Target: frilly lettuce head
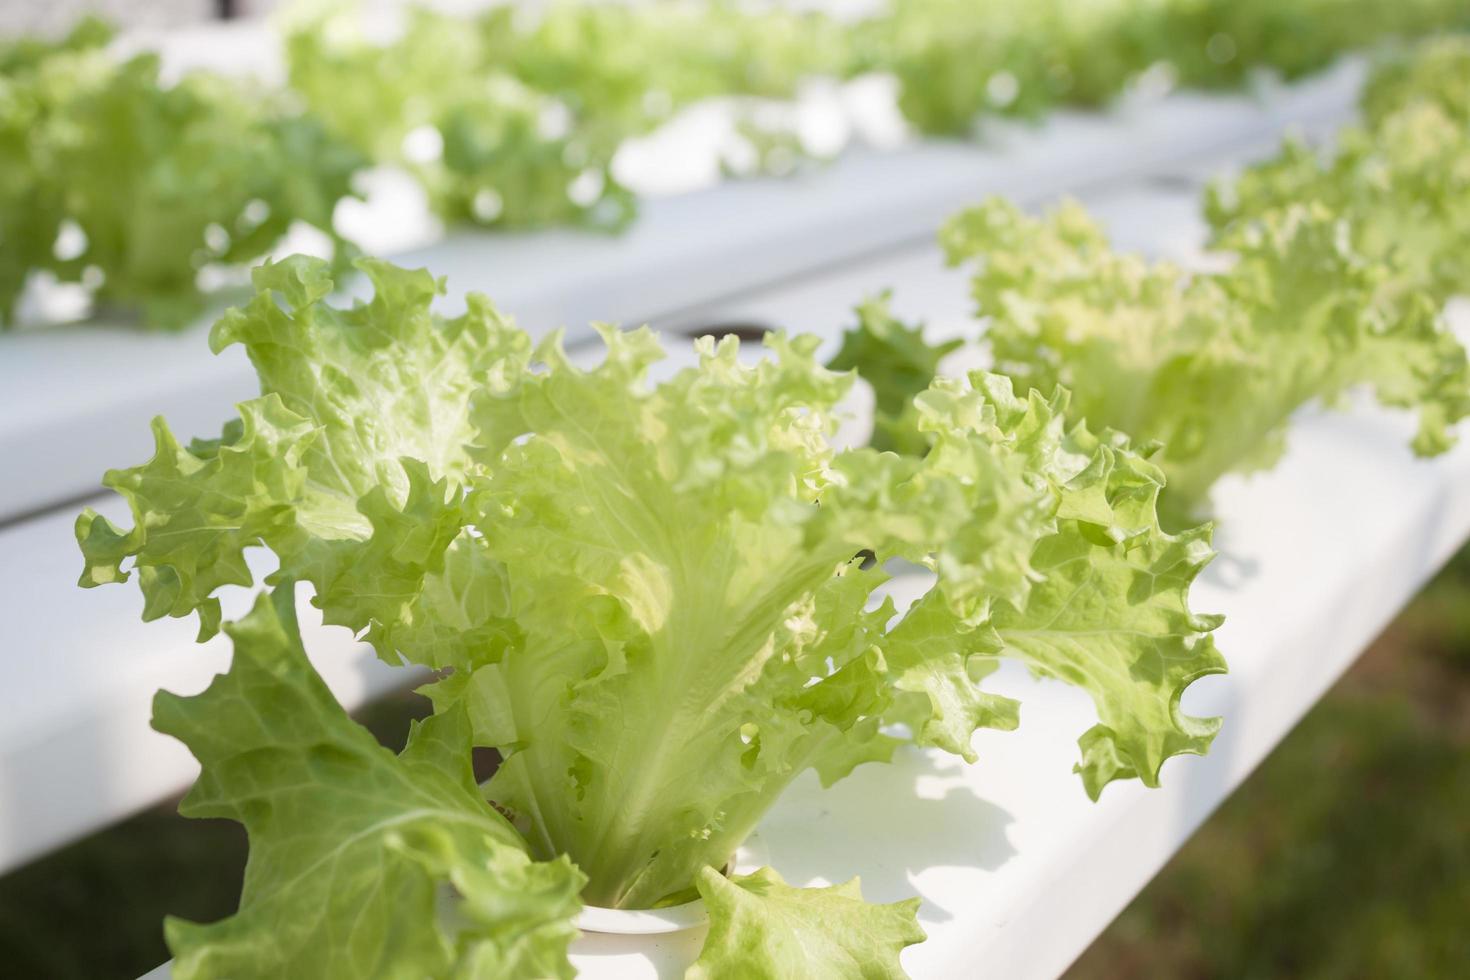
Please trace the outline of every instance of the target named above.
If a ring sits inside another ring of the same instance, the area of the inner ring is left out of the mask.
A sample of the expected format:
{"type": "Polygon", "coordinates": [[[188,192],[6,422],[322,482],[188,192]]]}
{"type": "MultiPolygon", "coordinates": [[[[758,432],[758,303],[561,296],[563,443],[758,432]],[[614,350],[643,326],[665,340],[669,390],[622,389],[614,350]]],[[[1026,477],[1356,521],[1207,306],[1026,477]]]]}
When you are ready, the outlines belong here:
{"type": "Polygon", "coordinates": [[[1387,39],[1413,38],[1439,30],[1470,27],[1470,12],[1461,0],[1401,0],[1389,3],[1365,0],[1165,0],[1161,17],[1166,48],[1158,53],[1169,62],[1183,84],[1202,87],[1236,87],[1264,70],[1291,81],[1326,67],[1342,53],[1381,45],[1387,39]]]}
{"type": "Polygon", "coordinates": [[[952,219],[941,236],[951,261],[974,265],[973,291],[996,367],[1023,388],[1069,387],[1074,417],[1163,444],[1156,461],[1169,479],[1166,501],[1176,521],[1197,512],[1220,475],[1270,466],[1280,454],[1291,413],[1310,401],[1333,402],[1354,386],[1370,385],[1384,403],[1418,410],[1422,424],[1413,446],[1422,455],[1441,451],[1453,442],[1447,426],[1470,412],[1470,384],[1464,350],[1443,325],[1432,297],[1403,285],[1401,267],[1365,256],[1357,228],[1320,205],[1289,207],[1238,229],[1220,243],[1234,252],[1235,264],[1227,272],[1188,274],[1176,267],[1112,251],[1101,229],[1076,204],[1065,204],[1041,219],[1030,218],[1005,201],[991,200],[952,219]]]}
{"type": "Polygon", "coordinates": [[[1415,102],[1435,103],[1446,115],[1462,124],[1470,123],[1470,39],[1459,34],[1427,40],[1380,61],[1367,83],[1361,99],[1364,114],[1371,126],[1377,126],[1388,116],[1415,102]]]}
{"type": "Polygon", "coordinates": [[[1422,291],[1441,301],[1465,289],[1470,280],[1470,131],[1431,103],[1416,103],[1385,118],[1377,131],[1355,128],[1342,132],[1336,151],[1325,154],[1297,140],[1288,140],[1279,156],[1248,169],[1233,182],[1211,185],[1205,210],[1221,244],[1238,235],[1239,228],[1303,203],[1319,206],[1351,222],[1363,253],[1392,267],[1399,291],[1422,291]]]}
{"type": "Polygon", "coordinates": [[[57,45],[18,41],[0,52],[0,267],[0,323],[8,318],[31,273],[45,270],[61,281],[83,283],[101,308],[140,310],[150,326],[179,327],[204,308],[201,269],[253,262],[271,250],[295,221],[317,227],[341,247],[332,227],[336,202],[351,193],[350,177],[366,160],[344,143],[329,136],[319,123],[286,105],[287,100],[224,77],[194,71],[173,83],[161,79],[159,57],[148,53],[120,62],[103,49],[108,29],[90,20],[57,45]]]}
{"type": "Polygon", "coordinates": [[[749,11],[727,3],[668,3],[653,6],[556,2],[533,9],[507,4],[467,17],[411,7],[401,33],[387,40],[364,31],[358,5],[347,1],[306,4],[288,23],[286,45],[291,84],[330,129],[380,161],[405,165],[422,181],[437,212],[449,220],[506,228],[571,223],[611,230],[624,227],[634,216],[636,200],[614,175],[613,159],[625,140],[650,132],[693,101],[717,97],[789,98],[807,74],[840,72],[846,49],[837,25],[825,17],[773,9],[749,11]]]}
{"type": "Polygon", "coordinates": [[[893,0],[888,9],[855,27],[854,42],[859,66],[893,73],[899,84],[899,106],[906,119],[922,132],[964,136],[982,115],[1038,117],[1060,104],[1101,105],[1113,98],[1133,75],[1147,67],[1149,41],[1154,35],[1158,5],[1116,0],[1080,4],[1057,0],[976,4],[970,0],[893,0]]]}
{"type": "Polygon", "coordinates": [[[1236,88],[1263,72],[1292,80],[1324,68],[1344,52],[1380,44],[1385,38],[1413,38],[1439,29],[1470,26],[1470,14],[1462,0],[1196,0],[1003,0],[893,0],[852,29],[853,69],[891,72],[899,84],[899,108],[916,129],[930,134],[965,135],[981,117],[1003,115],[1037,118],[1059,105],[1105,106],[1137,78],[1150,70],[1184,87],[1236,88]]]}
{"type": "Polygon", "coordinates": [[[1390,266],[1399,292],[1424,291],[1439,302],[1470,287],[1470,82],[1470,43],[1460,39],[1427,43],[1414,59],[1388,62],[1369,83],[1362,98],[1369,124],[1344,130],[1331,150],[1319,151],[1290,139],[1278,156],[1247,169],[1238,179],[1212,186],[1206,204],[1206,214],[1225,248],[1243,225],[1261,221],[1295,204],[1319,205],[1354,227],[1356,246],[1370,259],[1390,266]]]}
{"type": "MultiPolygon", "coordinates": [[[[606,354],[596,368],[575,367],[556,336],[536,346],[479,295],[454,319],[430,309],[440,285],[428,273],[362,261],[377,295],[347,310],[328,302],[334,284],[324,263],[296,257],[256,271],[257,298],[216,325],[213,345],[243,344],[260,373],[262,391],[216,439],[183,446],[160,421],[150,462],[106,476],[134,512],[126,531],[90,511],[77,521],[88,586],[136,576],[150,617],[198,614],[205,635],[219,628],[218,589],[254,583],[243,550],[264,545],[280,560],[272,584],[309,581],[326,620],[362,632],[385,660],[431,666],[436,729],[468,723],[473,744],[498,748],[505,761],[484,791],[513,821],[539,862],[567,856],[586,875],[585,900],[609,907],[646,907],[695,887],[710,901],[714,927],[696,976],[745,976],[732,963],[783,965],[773,972],[823,976],[790,956],[821,956],[835,977],[857,962],[872,976],[898,976],[896,951],[919,938],[912,905],[865,907],[855,884],[805,893],[771,875],[717,882],[703,869],[722,867],[788,783],[810,768],[827,784],[909,742],[973,759],[973,732],[1017,725],[1019,704],[983,687],[1003,657],[1090,692],[1099,722],[1081,736],[1077,768],[1089,795],[1124,777],[1154,785],[1168,757],[1205,751],[1218,724],[1180,711],[1181,690],[1224,665],[1209,636],[1219,619],[1190,611],[1188,587],[1211,555],[1208,527],[1167,535],[1154,515],[1163,472],[1122,437],[1068,422],[1066,392],[1018,394],[1007,379],[982,373],[937,381],[915,400],[913,423],[929,447],[920,456],[833,447],[837,409],[852,380],[815,363],[816,338],[771,336],[764,359],[743,364],[736,340],[699,342],[697,364],[654,384],[648,370],[664,354],[654,333],[600,328],[606,354]],[[906,611],[883,596],[893,569],[918,567],[933,583],[906,611]]],[[[312,776],[328,786],[363,776],[324,766],[312,776]]],[[[281,814],[255,836],[298,833],[281,814]]],[[[452,872],[462,855],[447,845],[432,852],[452,872]]],[[[319,887],[309,874],[290,888],[319,887]]]]}
{"type": "Polygon", "coordinates": [[[107,44],[113,32],[100,20],[86,19],[62,40],[50,42],[32,39],[0,43],[0,328],[10,323],[14,306],[34,269],[55,262],[54,248],[64,215],[62,188],[37,165],[32,146],[49,106],[36,77],[40,67],[52,61],[68,63],[107,44]]]}
{"type": "MultiPolygon", "coordinates": [[[[1307,402],[1333,403],[1353,387],[1368,386],[1384,404],[1417,410],[1421,424],[1412,446],[1421,456],[1441,452],[1453,443],[1452,424],[1470,413],[1470,381],[1465,352],[1438,315],[1444,300],[1470,284],[1470,73],[1470,44],[1442,39],[1380,69],[1363,96],[1370,125],[1347,130],[1328,154],[1289,140],[1281,154],[1210,190],[1205,209],[1215,229],[1213,245],[1234,262],[1225,272],[1194,273],[1113,251],[1099,228],[1077,204],[1064,204],[1038,220],[997,199],[955,216],[940,234],[950,261],[974,269],[973,289],[994,369],[1013,379],[1020,390],[1071,389],[1073,417],[1164,446],[1154,460],[1168,476],[1164,507],[1171,524],[1186,523],[1204,507],[1211,486],[1226,472],[1247,472],[1272,465],[1282,452],[1289,416],[1307,402]]],[[[833,367],[855,368],[873,387],[877,404],[873,445],[913,454],[930,445],[918,425],[915,402],[954,343],[929,347],[919,329],[896,321],[881,298],[862,305],[833,367]]]]}

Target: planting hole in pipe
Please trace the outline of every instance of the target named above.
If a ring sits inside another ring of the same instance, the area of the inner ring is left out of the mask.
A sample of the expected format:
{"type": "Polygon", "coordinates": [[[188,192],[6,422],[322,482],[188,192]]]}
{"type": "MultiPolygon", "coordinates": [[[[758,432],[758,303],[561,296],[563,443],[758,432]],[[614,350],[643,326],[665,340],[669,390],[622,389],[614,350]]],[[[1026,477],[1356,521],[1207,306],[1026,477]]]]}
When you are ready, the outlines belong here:
{"type": "MultiPolygon", "coordinates": [[[[583,907],[576,920],[577,927],[586,933],[629,935],[648,935],[678,932],[699,927],[709,920],[702,897],[691,901],[662,908],[646,909],[615,909],[588,905],[583,907]]],[[[736,874],[748,874],[771,863],[769,848],[757,831],[749,836],[721,871],[727,877],[736,874]]]]}
{"type": "Polygon", "coordinates": [[[741,321],[737,320],[689,327],[681,331],[687,336],[694,339],[705,337],[712,337],[717,341],[726,336],[733,335],[743,343],[751,343],[758,344],[762,342],[767,333],[773,332],[776,328],[772,326],[752,321],[741,321]]]}
{"type": "Polygon", "coordinates": [[[1146,180],[1150,186],[1164,190],[1191,193],[1198,191],[1203,182],[1199,177],[1187,173],[1169,172],[1154,173],[1146,180]]]}
{"type": "MultiPolygon", "coordinates": [[[[702,925],[709,921],[703,898],[696,898],[679,904],[649,909],[621,909],[584,905],[576,920],[577,927],[584,932],[606,934],[635,935],[661,934],[688,930],[702,925]]],[[[733,873],[735,862],[733,858],[719,872],[728,878],[733,873]]]]}

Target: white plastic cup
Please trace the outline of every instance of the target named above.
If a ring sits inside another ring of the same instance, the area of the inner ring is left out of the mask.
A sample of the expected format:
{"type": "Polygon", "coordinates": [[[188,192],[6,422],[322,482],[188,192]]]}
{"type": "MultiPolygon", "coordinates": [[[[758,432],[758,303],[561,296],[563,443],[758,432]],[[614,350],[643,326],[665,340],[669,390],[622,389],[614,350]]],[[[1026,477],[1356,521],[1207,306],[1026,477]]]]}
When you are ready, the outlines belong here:
{"type": "Polygon", "coordinates": [[[647,935],[673,933],[697,928],[707,923],[708,917],[703,898],[666,908],[638,910],[584,906],[576,919],[576,926],[585,933],[621,935],[647,935]]]}
{"type": "MultiPolygon", "coordinates": [[[[709,921],[703,898],[674,906],[654,909],[616,909],[585,905],[575,921],[581,932],[602,935],[653,935],[680,932],[701,927],[709,921]]],[[[748,873],[769,863],[767,847],[757,834],[752,834],[741,846],[725,873],[737,872],[748,873]]]]}

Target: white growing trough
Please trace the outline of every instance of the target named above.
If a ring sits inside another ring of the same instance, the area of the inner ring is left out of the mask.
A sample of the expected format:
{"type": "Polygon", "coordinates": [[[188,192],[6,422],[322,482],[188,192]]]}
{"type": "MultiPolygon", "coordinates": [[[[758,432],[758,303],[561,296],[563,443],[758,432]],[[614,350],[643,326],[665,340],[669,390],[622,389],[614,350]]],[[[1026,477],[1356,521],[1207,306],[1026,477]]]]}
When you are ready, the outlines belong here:
{"type": "MultiPolygon", "coordinates": [[[[758,831],[770,863],[792,883],[836,882],[860,874],[866,898],[890,902],[918,894],[928,941],[905,951],[902,962],[915,978],[1050,978],[1060,973],[1276,743],[1470,532],[1470,446],[1428,463],[1410,457],[1407,420],[1365,404],[1343,413],[1304,412],[1295,422],[1287,458],[1269,475],[1224,481],[1216,494],[1220,557],[1193,591],[1193,606],[1229,617],[1217,636],[1232,673],[1199,681],[1186,695],[1186,711],[1226,717],[1211,755],[1170,761],[1160,790],[1114,784],[1092,805],[1071,770],[1078,736],[1093,720],[1085,693],[1003,670],[993,685],[1023,701],[1021,730],[976,735],[979,764],[911,750],[891,766],[866,766],[829,791],[804,778],[783,797],[758,831]]],[[[455,296],[481,289],[536,331],[598,319],[652,320],[667,336],[735,322],[822,333],[832,351],[852,305],[869,293],[892,287],[898,314],[928,320],[936,335],[974,329],[963,276],[945,270],[928,238],[942,217],[990,192],[1032,204],[1072,192],[1107,220],[1119,242],[1187,260],[1204,236],[1192,210],[1198,177],[1270,149],[1292,123],[1321,134],[1347,120],[1361,70],[1351,66],[1263,101],[1184,95],[1136,103],[1108,116],[1063,115],[1034,131],[1014,131],[997,147],[927,144],[887,154],[861,153],[791,182],[759,181],[655,201],[627,239],[575,235],[459,236],[397,258],[447,276],[455,296]]],[[[184,749],[146,727],[153,690],[199,691],[226,662],[223,640],[196,647],[190,623],[140,623],[141,600],[130,587],[81,592],[70,522],[105,467],[139,460],[148,451],[146,418],[161,411],[184,433],[212,431],[253,388],[243,357],[208,357],[201,326],[176,337],[149,337],[93,325],[0,339],[0,454],[21,477],[0,481],[7,662],[0,690],[0,872],[182,790],[196,770],[184,749]]],[[[676,977],[698,952],[702,931],[656,936],[586,935],[574,945],[574,961],[588,978],[676,977]]],[[[413,677],[381,666],[341,629],[309,628],[308,647],[339,697],[351,707],[413,677]]],[[[116,500],[88,502],[116,516],[116,500]]]]}

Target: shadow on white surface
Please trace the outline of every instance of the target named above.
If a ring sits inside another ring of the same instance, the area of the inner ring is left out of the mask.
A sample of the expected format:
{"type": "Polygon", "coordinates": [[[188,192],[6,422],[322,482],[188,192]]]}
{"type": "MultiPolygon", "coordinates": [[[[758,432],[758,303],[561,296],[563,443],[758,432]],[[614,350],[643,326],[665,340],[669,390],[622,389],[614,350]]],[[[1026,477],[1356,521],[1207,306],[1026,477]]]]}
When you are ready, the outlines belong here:
{"type": "Polygon", "coordinates": [[[763,834],[771,841],[771,865],[792,884],[834,884],[859,876],[865,899],[883,904],[917,896],[926,899],[919,915],[930,922],[949,921],[955,911],[924,895],[920,875],[934,868],[964,868],[993,872],[1016,854],[1005,832],[1013,819],[1004,809],[980,797],[972,788],[956,779],[956,770],[966,764],[933,751],[903,748],[896,752],[892,764],[866,764],[830,788],[823,789],[813,773],[804,774],[783,796],[761,825],[763,834]],[[905,843],[901,850],[890,845],[899,836],[905,843]],[[800,849],[789,845],[794,839],[805,842],[800,849]]]}

